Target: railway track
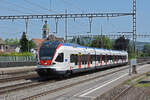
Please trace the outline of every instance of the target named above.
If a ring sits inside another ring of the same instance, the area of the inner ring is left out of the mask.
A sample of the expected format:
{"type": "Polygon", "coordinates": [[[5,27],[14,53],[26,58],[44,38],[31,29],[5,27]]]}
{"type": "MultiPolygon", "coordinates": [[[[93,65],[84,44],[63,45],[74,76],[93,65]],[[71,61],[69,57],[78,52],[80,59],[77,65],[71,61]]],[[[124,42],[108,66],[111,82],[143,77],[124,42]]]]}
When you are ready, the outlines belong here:
{"type": "MultiPolygon", "coordinates": [[[[0,88],[0,95],[5,94],[3,93],[8,93],[20,90],[25,90],[23,89],[31,88],[44,85],[51,83],[54,83],[58,81],[62,81],[60,80],[50,80],[46,81],[38,81],[34,82],[36,81],[24,83],[12,85],[3,87],[0,88]]],[[[41,93],[28,97],[27,97],[22,100],[31,100],[36,98],[41,97],[45,95],[49,94],[65,89],[72,87],[76,85],[78,85],[82,83],[86,83],[85,82],[93,80],[104,76],[109,75],[113,73],[114,73],[130,68],[128,67],[124,67],[126,68],[122,68],[114,71],[109,72],[105,74],[101,75],[91,78],[83,80],[70,84],[60,87],[47,91],[41,93]]],[[[73,76],[74,77],[69,77],[71,78],[75,77],[73,76]]],[[[8,78],[7,82],[9,80],[8,78]]],[[[82,76],[84,75],[79,75],[82,76]]]]}
{"type": "Polygon", "coordinates": [[[27,74],[17,75],[13,76],[13,74],[10,78],[10,76],[5,78],[5,77],[0,79],[0,83],[11,82],[11,81],[15,81],[23,79],[35,78],[38,77],[37,73],[25,73],[27,74]]]}
{"type": "Polygon", "coordinates": [[[122,96],[126,94],[132,87],[133,89],[133,86],[128,86],[130,87],[125,88],[122,92],[115,97],[114,98],[113,100],[117,100],[122,96]]]}
{"type": "Polygon", "coordinates": [[[101,77],[115,73],[129,68],[130,67],[125,67],[127,68],[124,68],[114,71],[101,75],[87,79],[80,81],[70,84],[60,87],[47,91],[34,95],[23,99],[21,100],[32,100],[37,98],[40,97],[50,94],[54,93],[58,91],[72,87],[80,84],[83,83],[96,79],[101,77]]]}
{"type": "MultiPolygon", "coordinates": [[[[127,68],[124,68],[114,71],[101,75],[91,78],[80,81],[67,85],[57,88],[47,91],[34,95],[23,99],[24,100],[31,100],[35,99],[39,97],[46,96],[46,95],[54,93],[58,91],[72,87],[76,85],[80,85],[79,84],[87,82],[101,77],[115,73],[129,68],[130,67],[125,67],[127,68]]],[[[125,93],[132,88],[132,86],[127,88],[123,91],[122,92],[122,93],[117,96],[116,99],[113,100],[117,100],[117,98],[118,98],[123,94],[125,93]]],[[[142,63],[140,63],[137,65],[147,64],[147,62],[145,63],[146,62],[142,63]]]]}
{"type": "MultiPolygon", "coordinates": [[[[28,71],[13,73],[7,73],[6,75],[11,75],[11,78],[10,76],[8,77],[0,78],[0,83],[3,83],[12,81],[16,81],[22,79],[26,79],[39,77],[38,76],[36,72],[34,73],[29,73],[34,71],[32,70],[30,71],[28,71]]],[[[147,62],[145,63],[149,62],[145,59],[143,57],[142,59],[138,59],[139,66],[140,65],[144,64],[143,63],[143,62],[147,62]],[[142,63],[141,64],[141,62],[142,62],[142,63]]],[[[6,74],[2,74],[4,75],[6,74]]],[[[2,75],[2,77],[3,77],[3,76],[2,75]]]]}
{"type": "Polygon", "coordinates": [[[12,85],[3,87],[0,87],[0,95],[7,93],[8,93],[20,90],[29,88],[33,87],[31,88],[41,85],[48,84],[49,82],[53,83],[51,82],[56,82],[54,80],[52,81],[42,82],[34,81],[28,82],[17,84],[12,85]]]}
{"type": "MultiPolygon", "coordinates": [[[[28,82],[17,84],[12,85],[3,87],[0,87],[0,95],[2,95],[6,93],[14,92],[20,90],[22,90],[35,87],[48,84],[50,83],[54,83],[58,81],[64,80],[66,79],[61,79],[53,80],[55,79],[49,80],[44,81],[39,79],[35,81],[28,82]]],[[[28,100],[41,96],[55,92],[57,92],[57,91],[65,89],[79,84],[84,83],[88,81],[93,80],[97,78],[112,74],[113,73],[123,70],[128,69],[128,67],[127,67],[125,68],[124,68],[114,71],[108,73],[95,77],[85,80],[76,82],[76,83],[71,84],[61,87],[45,92],[43,92],[43,93],[32,96],[33,97],[24,98],[24,100],[28,100]]],[[[76,76],[71,76],[73,77],[69,77],[72,78],[76,76]]],[[[80,75],[78,76],[82,76],[84,75],[80,75]]]]}

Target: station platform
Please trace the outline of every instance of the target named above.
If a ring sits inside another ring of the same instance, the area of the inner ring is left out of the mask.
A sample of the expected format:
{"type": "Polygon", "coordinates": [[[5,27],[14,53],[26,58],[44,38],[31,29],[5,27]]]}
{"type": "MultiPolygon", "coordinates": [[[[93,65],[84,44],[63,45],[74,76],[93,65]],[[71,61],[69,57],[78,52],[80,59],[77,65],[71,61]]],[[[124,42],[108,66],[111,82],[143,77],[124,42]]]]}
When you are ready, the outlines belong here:
{"type": "Polygon", "coordinates": [[[4,68],[0,68],[0,75],[9,74],[13,74],[17,73],[26,72],[34,71],[36,68],[36,66],[20,66],[16,67],[12,67],[4,68]]]}

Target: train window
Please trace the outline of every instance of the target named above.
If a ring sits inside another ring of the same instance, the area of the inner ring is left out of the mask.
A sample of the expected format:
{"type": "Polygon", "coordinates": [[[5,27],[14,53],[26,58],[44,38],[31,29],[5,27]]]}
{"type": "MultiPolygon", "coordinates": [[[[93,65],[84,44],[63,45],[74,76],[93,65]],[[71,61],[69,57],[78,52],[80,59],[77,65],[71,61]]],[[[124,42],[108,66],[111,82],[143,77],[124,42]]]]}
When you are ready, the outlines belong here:
{"type": "Polygon", "coordinates": [[[74,55],[74,59],[75,65],[78,65],[78,56],[76,55],[74,55]]]}
{"type": "Polygon", "coordinates": [[[64,53],[60,53],[60,55],[59,53],[55,61],[58,62],[63,62],[64,60],[64,53]]]}
{"type": "Polygon", "coordinates": [[[107,58],[108,62],[110,59],[110,55],[108,55],[107,58]]]}
{"type": "Polygon", "coordinates": [[[110,60],[112,60],[112,55],[110,55],[110,60]]]}
{"type": "Polygon", "coordinates": [[[113,57],[112,54],[110,59],[113,60],[113,57]]]}
{"type": "Polygon", "coordinates": [[[124,56],[122,56],[122,59],[124,59],[124,56]]]}
{"type": "Polygon", "coordinates": [[[82,64],[87,64],[87,55],[82,55],[81,60],[82,64]]]}
{"type": "Polygon", "coordinates": [[[114,54],[114,61],[116,61],[116,56],[114,54]]]}
{"type": "Polygon", "coordinates": [[[98,55],[96,55],[96,61],[100,61],[100,56],[98,55]]]}
{"type": "Polygon", "coordinates": [[[120,56],[118,56],[118,60],[120,60],[120,56]]]}
{"type": "Polygon", "coordinates": [[[89,60],[93,61],[93,55],[89,56],[92,58],[89,60]]]}
{"type": "Polygon", "coordinates": [[[88,55],[85,55],[85,64],[87,64],[88,60],[88,55]]]}
{"type": "Polygon", "coordinates": [[[120,56],[120,61],[122,58],[122,56],[120,56]]]}
{"type": "Polygon", "coordinates": [[[87,64],[88,58],[87,60],[88,56],[86,54],[85,59],[85,64],[87,64]]]}
{"type": "Polygon", "coordinates": [[[82,64],[84,64],[84,54],[83,56],[82,54],[81,59],[82,64]]]}
{"type": "Polygon", "coordinates": [[[75,65],[78,65],[78,63],[79,62],[75,61],[75,65]]]}
{"type": "Polygon", "coordinates": [[[120,56],[121,61],[122,60],[122,56],[120,56]]]}
{"type": "Polygon", "coordinates": [[[72,64],[75,60],[74,59],[74,55],[73,53],[70,57],[70,61],[72,64]]]}
{"type": "Polygon", "coordinates": [[[102,58],[103,61],[105,61],[105,55],[103,55],[102,58]]]}
{"type": "Polygon", "coordinates": [[[115,61],[117,61],[117,56],[115,56],[115,61]]]}
{"type": "Polygon", "coordinates": [[[125,56],[125,59],[127,59],[127,56],[125,56]]]}
{"type": "Polygon", "coordinates": [[[105,61],[106,63],[108,58],[106,57],[108,57],[107,55],[103,56],[105,57],[104,63],[105,61]]]}
{"type": "Polygon", "coordinates": [[[90,62],[92,65],[92,55],[90,55],[90,62]]]}
{"type": "Polygon", "coordinates": [[[117,61],[117,56],[115,56],[115,61],[117,61]]]}

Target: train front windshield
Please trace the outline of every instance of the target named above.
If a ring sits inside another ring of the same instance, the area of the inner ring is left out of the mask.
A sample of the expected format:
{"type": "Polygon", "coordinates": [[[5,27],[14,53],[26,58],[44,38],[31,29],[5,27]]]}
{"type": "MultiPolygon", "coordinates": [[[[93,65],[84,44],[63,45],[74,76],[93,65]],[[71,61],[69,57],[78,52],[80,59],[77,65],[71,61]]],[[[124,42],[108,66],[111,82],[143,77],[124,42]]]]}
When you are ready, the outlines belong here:
{"type": "Polygon", "coordinates": [[[39,52],[40,60],[52,60],[53,57],[57,47],[59,44],[60,43],[54,42],[44,42],[40,48],[40,54],[39,52]]]}

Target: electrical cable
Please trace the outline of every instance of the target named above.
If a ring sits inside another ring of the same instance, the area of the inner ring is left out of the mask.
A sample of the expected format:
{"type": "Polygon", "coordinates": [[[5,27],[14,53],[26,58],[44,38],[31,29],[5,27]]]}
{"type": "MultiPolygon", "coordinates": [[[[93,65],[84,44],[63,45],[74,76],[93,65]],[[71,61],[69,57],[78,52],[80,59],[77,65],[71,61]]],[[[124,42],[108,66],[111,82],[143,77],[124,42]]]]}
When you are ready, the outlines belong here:
{"type": "Polygon", "coordinates": [[[72,3],[65,0],[61,0],[65,3],[63,4],[67,4],[71,6],[71,7],[75,6],[74,7],[81,10],[81,12],[85,13],[83,12],[86,12],[79,7],[72,3]]]}
{"type": "Polygon", "coordinates": [[[37,3],[34,3],[28,0],[22,0],[25,2],[31,5],[39,8],[43,10],[54,12],[57,12],[53,10],[50,10],[44,7],[37,3]]]}
{"type": "Polygon", "coordinates": [[[0,10],[2,9],[5,10],[7,9],[7,11],[11,11],[19,13],[28,14],[32,14],[30,13],[26,13],[17,9],[9,8],[1,5],[0,7],[2,7],[0,10]]]}
{"type": "MultiPolygon", "coordinates": [[[[27,7],[25,7],[18,4],[13,3],[5,0],[0,0],[8,4],[7,4],[14,5],[15,7],[20,7],[21,8],[30,10],[31,12],[37,12],[37,11],[33,11],[34,10],[27,7]]],[[[39,12],[39,11],[38,12],[39,12]]]]}

